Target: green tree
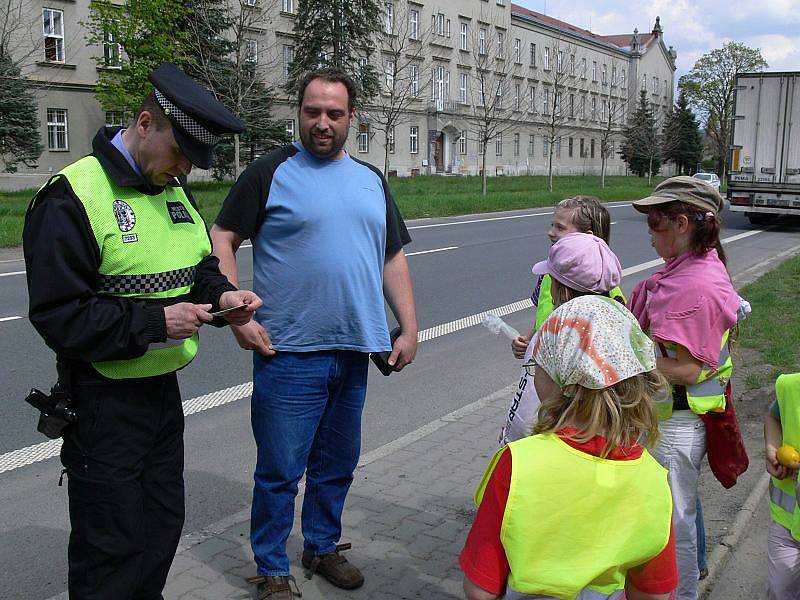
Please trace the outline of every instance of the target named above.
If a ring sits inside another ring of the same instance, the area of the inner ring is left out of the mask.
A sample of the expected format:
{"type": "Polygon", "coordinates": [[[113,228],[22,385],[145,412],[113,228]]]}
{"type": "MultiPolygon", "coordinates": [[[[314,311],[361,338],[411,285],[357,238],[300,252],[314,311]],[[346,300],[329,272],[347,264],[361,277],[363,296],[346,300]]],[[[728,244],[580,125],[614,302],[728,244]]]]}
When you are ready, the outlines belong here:
{"type": "Polygon", "coordinates": [[[699,58],[690,72],[682,76],[679,81],[679,89],[685,93],[688,101],[702,116],[707,133],[712,142],[716,156],[718,173],[722,178],[726,170],[731,131],[734,86],[736,74],[747,72],[757,72],[769,67],[758,49],[750,48],[740,42],[728,42],[721,48],[715,49],[699,58]]]}
{"type": "Polygon", "coordinates": [[[632,171],[642,178],[647,173],[649,182],[652,176],[660,171],[661,161],[661,143],[657,121],[652,107],[647,98],[647,92],[643,88],[640,92],[638,104],[629,124],[624,133],[624,140],[621,155],[632,171]]]}
{"type": "Polygon", "coordinates": [[[22,77],[19,67],[12,59],[10,53],[0,45],[0,159],[6,172],[15,173],[19,162],[29,167],[35,166],[43,149],[39,134],[39,121],[36,100],[27,80],[22,77]]]}
{"type": "Polygon", "coordinates": [[[184,51],[187,19],[190,14],[190,5],[180,0],[126,0],[120,5],[105,1],[90,3],[89,21],[83,24],[87,30],[87,43],[103,50],[96,60],[99,67],[96,95],[105,110],[122,110],[132,113],[138,109],[144,96],[153,89],[146,76],[161,64],[168,61],[183,65],[186,61],[184,51]]]}
{"type": "Polygon", "coordinates": [[[698,163],[702,160],[703,146],[701,133],[699,129],[699,124],[693,112],[688,106],[688,101],[683,90],[679,95],[677,102],[667,119],[663,130],[662,143],[662,155],[664,160],[672,160],[675,164],[679,174],[689,174],[695,170],[698,163]]]}
{"type": "Polygon", "coordinates": [[[338,68],[351,75],[358,85],[362,103],[367,101],[378,93],[380,83],[377,69],[369,62],[375,50],[375,39],[384,25],[382,18],[388,18],[382,11],[378,0],[303,0],[299,3],[293,31],[299,43],[294,49],[294,58],[291,64],[285,88],[292,94],[296,91],[298,82],[305,72],[324,67],[338,68]]]}

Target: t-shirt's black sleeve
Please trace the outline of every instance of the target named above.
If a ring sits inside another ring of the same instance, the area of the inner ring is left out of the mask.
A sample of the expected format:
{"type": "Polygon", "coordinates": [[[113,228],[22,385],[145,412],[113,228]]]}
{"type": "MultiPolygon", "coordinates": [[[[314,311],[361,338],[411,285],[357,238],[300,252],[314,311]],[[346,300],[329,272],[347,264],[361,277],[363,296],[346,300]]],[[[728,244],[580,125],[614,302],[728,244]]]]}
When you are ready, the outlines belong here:
{"type": "Polygon", "coordinates": [[[258,159],[246,168],[229,192],[215,221],[216,225],[223,229],[234,232],[242,239],[253,239],[257,234],[266,216],[266,206],[273,176],[279,165],[290,156],[296,153],[297,149],[292,146],[286,146],[258,159]]]}
{"type": "Polygon", "coordinates": [[[85,362],[134,358],[143,355],[151,342],[163,342],[166,338],[166,326],[163,308],[126,298],[96,295],[100,254],[83,207],[72,192],[64,178],[59,178],[38,195],[27,212],[23,232],[23,242],[29,293],[29,319],[50,348],[63,358],[85,362]]]}

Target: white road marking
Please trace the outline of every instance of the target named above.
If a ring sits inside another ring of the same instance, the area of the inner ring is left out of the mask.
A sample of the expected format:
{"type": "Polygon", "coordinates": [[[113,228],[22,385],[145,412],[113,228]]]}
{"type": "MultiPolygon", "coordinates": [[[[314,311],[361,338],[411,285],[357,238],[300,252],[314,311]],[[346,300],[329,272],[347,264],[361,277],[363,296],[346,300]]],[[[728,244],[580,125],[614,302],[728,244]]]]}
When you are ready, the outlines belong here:
{"type": "Polygon", "coordinates": [[[0,277],[4,277],[18,275],[22,275],[26,273],[26,272],[27,271],[24,270],[20,271],[16,271],[12,272],[0,273],[0,277]]]}
{"type": "Polygon", "coordinates": [[[9,317],[0,317],[0,322],[4,322],[22,319],[24,317],[18,316],[11,316],[9,317]]]}
{"type": "Polygon", "coordinates": [[[407,253],[406,255],[407,257],[426,254],[435,253],[451,250],[458,249],[458,246],[451,246],[449,247],[445,247],[437,249],[407,253]]]}
{"type": "MultiPolygon", "coordinates": [[[[423,330],[418,333],[418,341],[422,343],[460,331],[479,324],[488,312],[492,312],[502,317],[532,307],[529,297],[516,302],[493,308],[459,319],[423,330]]],[[[16,450],[0,455],[0,473],[11,471],[57,456],[61,445],[61,440],[54,440],[16,450]]],[[[183,401],[184,415],[195,414],[251,396],[252,388],[252,381],[183,401]]],[[[629,267],[623,270],[624,277],[664,264],[660,258],[629,267]]],[[[722,240],[723,244],[734,242],[764,232],[764,230],[754,230],[728,237],[722,240]]]]}

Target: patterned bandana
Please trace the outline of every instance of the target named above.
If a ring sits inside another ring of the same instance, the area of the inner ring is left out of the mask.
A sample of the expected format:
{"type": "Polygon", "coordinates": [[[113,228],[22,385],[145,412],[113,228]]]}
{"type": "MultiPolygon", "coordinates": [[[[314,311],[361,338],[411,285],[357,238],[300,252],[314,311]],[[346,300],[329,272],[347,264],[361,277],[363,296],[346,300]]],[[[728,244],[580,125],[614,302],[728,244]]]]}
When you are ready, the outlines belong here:
{"type": "Polygon", "coordinates": [[[641,329],[633,315],[621,304],[609,298],[591,295],[578,297],[557,308],[544,323],[534,336],[531,362],[543,368],[560,388],[575,384],[591,389],[602,389],[644,372],[653,371],[656,367],[653,343],[641,329]]]}

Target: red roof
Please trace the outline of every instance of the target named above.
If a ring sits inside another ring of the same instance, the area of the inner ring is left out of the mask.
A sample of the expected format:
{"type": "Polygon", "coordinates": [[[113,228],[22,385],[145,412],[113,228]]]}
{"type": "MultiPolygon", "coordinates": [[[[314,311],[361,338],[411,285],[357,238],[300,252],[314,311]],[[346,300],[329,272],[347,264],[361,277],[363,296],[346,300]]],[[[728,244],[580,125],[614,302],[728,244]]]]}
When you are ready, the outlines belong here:
{"type": "MultiPolygon", "coordinates": [[[[511,4],[512,13],[533,18],[563,30],[604,42],[623,48],[630,47],[633,38],[633,34],[610,35],[606,36],[599,35],[587,30],[543,14],[520,6],[515,4],[511,4]]],[[[645,48],[658,38],[651,33],[640,34],[640,41],[645,48]]]]}

